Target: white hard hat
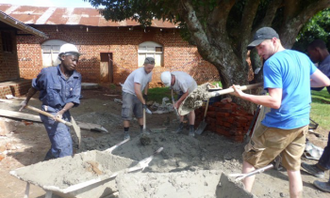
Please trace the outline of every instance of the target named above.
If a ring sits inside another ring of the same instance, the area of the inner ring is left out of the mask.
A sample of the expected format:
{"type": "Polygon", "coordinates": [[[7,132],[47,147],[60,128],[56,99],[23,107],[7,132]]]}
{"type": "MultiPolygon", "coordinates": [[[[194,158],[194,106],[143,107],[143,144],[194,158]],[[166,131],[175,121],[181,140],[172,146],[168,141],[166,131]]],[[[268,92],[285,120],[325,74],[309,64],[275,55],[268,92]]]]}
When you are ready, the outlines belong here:
{"type": "Polygon", "coordinates": [[[167,87],[169,87],[171,84],[171,73],[168,71],[164,71],[166,72],[162,72],[161,75],[161,80],[163,84],[167,87]]]}
{"type": "Polygon", "coordinates": [[[78,56],[81,55],[78,50],[76,46],[72,44],[68,43],[64,44],[60,47],[59,55],[63,54],[64,53],[76,53],[78,56]]]}

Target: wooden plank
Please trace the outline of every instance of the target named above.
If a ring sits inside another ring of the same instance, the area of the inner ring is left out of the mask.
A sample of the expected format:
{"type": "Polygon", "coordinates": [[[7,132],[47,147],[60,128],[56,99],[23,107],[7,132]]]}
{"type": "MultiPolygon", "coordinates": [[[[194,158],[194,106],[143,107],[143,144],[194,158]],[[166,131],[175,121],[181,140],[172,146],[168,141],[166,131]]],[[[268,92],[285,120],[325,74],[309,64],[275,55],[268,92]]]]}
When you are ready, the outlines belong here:
{"type": "Polygon", "coordinates": [[[37,115],[36,115],[25,113],[15,111],[5,110],[1,110],[0,108],[0,116],[10,118],[17,120],[25,120],[35,122],[39,122],[41,123],[40,117],[37,115]]]}
{"type": "MultiPolygon", "coordinates": [[[[1,117],[5,117],[17,120],[23,120],[35,122],[42,123],[42,122],[39,116],[27,113],[20,112],[7,110],[1,110],[0,108],[0,115],[1,117]]],[[[104,132],[108,132],[105,128],[100,125],[97,124],[80,122],[77,121],[78,126],[82,129],[93,131],[104,132]]]]}

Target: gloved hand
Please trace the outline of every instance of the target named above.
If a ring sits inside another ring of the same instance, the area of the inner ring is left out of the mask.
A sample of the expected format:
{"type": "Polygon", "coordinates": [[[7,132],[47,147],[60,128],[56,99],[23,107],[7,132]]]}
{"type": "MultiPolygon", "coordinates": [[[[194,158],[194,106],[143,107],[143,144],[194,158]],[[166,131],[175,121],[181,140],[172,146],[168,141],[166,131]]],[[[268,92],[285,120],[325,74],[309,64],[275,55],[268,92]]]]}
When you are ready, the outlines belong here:
{"type": "Polygon", "coordinates": [[[145,103],[148,99],[148,95],[147,94],[143,94],[143,99],[144,97],[145,103]]]}
{"type": "Polygon", "coordinates": [[[21,102],[20,105],[21,106],[19,110],[20,111],[22,111],[27,105],[27,101],[25,100],[21,102]]]}
{"type": "Polygon", "coordinates": [[[148,108],[146,104],[143,104],[143,108],[145,109],[146,113],[151,114],[153,113],[148,109],[148,108]]]}

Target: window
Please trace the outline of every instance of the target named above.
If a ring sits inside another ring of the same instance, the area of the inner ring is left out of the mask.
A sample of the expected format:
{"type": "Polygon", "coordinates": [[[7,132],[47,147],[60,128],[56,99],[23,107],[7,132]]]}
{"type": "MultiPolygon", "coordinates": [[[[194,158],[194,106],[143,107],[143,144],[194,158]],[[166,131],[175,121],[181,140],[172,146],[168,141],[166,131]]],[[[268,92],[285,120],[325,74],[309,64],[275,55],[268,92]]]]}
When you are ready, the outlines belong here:
{"type": "Polygon", "coordinates": [[[155,66],[162,66],[163,64],[163,46],[156,43],[155,42],[147,41],[148,42],[144,42],[139,45],[138,54],[138,63],[139,67],[143,66],[144,61],[146,57],[153,57],[155,60],[155,66]]]}
{"type": "Polygon", "coordinates": [[[3,32],[2,30],[1,34],[2,40],[3,51],[6,52],[13,52],[13,42],[12,38],[11,33],[7,32],[3,32]]]}
{"type": "Polygon", "coordinates": [[[55,66],[58,61],[57,62],[60,47],[67,42],[65,42],[61,40],[49,40],[45,42],[44,42],[41,47],[42,47],[42,55],[43,67],[55,66]]]}

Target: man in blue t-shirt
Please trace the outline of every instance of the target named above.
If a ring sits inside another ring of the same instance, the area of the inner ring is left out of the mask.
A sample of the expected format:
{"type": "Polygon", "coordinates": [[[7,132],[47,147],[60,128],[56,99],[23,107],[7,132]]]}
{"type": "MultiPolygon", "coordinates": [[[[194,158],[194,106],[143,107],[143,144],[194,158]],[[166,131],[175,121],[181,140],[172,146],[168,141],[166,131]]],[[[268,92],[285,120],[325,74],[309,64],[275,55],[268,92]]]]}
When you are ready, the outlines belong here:
{"type": "MultiPolygon", "coordinates": [[[[304,151],[306,135],[308,130],[310,108],[311,98],[310,87],[330,86],[330,80],[319,70],[315,66],[305,54],[291,50],[286,50],[282,45],[276,31],[269,27],[265,27],[260,29],[255,33],[253,41],[248,45],[248,49],[256,48],[259,55],[265,60],[263,72],[264,74],[264,89],[268,91],[268,95],[253,95],[242,92],[239,86],[232,85],[235,91],[233,94],[245,100],[267,107],[271,109],[266,115],[260,126],[256,129],[254,135],[249,143],[245,146],[245,150],[243,154],[243,173],[251,172],[257,168],[261,168],[272,162],[280,153],[282,158],[282,164],[287,170],[290,185],[290,197],[302,197],[302,181],[300,173],[300,158],[304,151]]],[[[251,192],[255,176],[244,178],[243,182],[246,190],[251,192]]]]}

